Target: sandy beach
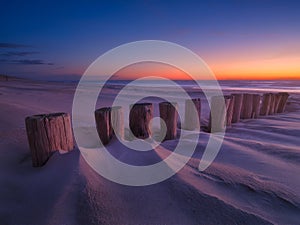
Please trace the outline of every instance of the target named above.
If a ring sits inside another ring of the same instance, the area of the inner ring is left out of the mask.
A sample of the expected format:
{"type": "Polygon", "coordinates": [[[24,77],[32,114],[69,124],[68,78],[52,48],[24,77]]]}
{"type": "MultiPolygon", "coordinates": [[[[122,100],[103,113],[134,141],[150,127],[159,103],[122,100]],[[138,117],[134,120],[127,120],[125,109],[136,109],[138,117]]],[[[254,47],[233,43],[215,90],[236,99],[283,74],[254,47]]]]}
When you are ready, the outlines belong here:
{"type": "MultiPolygon", "coordinates": [[[[299,177],[300,165],[300,94],[291,93],[285,113],[242,121],[227,128],[222,148],[211,166],[202,173],[197,169],[210,133],[201,132],[196,150],[192,158],[185,167],[172,177],[160,183],[142,187],[134,187],[117,184],[107,180],[99,175],[86,163],[77,147],[68,154],[55,153],[43,167],[33,169],[26,133],[24,120],[26,116],[43,113],[60,112],[71,112],[76,83],[46,82],[14,79],[0,80],[0,214],[0,224],[141,224],[300,224],[300,181],[299,177]]],[[[125,147],[113,141],[108,145],[114,156],[122,161],[137,165],[148,164],[166,157],[170,152],[158,147],[149,155],[145,153],[132,153],[125,147]]],[[[203,98],[201,124],[207,124],[209,110],[202,94],[190,88],[191,95],[203,98]]],[[[96,107],[106,106],[112,100],[118,88],[109,87],[102,93],[105,98],[96,107]]],[[[225,84],[232,89],[224,89],[224,93],[243,92],[237,88],[237,82],[232,81],[225,84]]],[[[177,140],[170,140],[163,143],[164,147],[171,149],[176,146],[177,140]]],[[[188,140],[191,134],[187,133],[184,139],[188,140]]],[[[293,81],[283,84],[293,86],[293,81]]],[[[264,89],[252,91],[262,93],[264,89]]],[[[152,102],[160,102],[157,98],[152,102]]],[[[124,105],[128,104],[124,99],[124,105]]]]}

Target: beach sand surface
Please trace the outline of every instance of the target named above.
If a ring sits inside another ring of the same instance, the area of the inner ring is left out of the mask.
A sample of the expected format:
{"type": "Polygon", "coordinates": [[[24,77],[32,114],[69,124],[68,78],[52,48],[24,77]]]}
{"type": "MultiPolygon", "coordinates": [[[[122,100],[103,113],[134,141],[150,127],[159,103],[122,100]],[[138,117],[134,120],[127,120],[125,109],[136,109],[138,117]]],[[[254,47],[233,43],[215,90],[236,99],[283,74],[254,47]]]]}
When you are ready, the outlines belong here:
{"type": "MultiPolygon", "coordinates": [[[[219,153],[210,167],[203,172],[198,171],[198,166],[209,137],[209,133],[201,132],[195,153],[186,166],[175,175],[161,183],[140,187],[134,187],[117,184],[102,177],[90,167],[81,155],[78,147],[68,154],[54,153],[45,166],[38,168],[31,167],[31,157],[25,129],[25,117],[30,115],[55,112],[71,112],[76,83],[43,82],[13,79],[0,80],[0,224],[160,224],[299,224],[300,214],[300,94],[291,94],[285,113],[274,115],[253,120],[244,120],[227,128],[223,144],[219,153]]],[[[170,140],[163,143],[164,148],[157,147],[151,154],[146,152],[134,153],[115,140],[108,145],[113,155],[120,160],[135,165],[146,165],[163,159],[169,155],[179,140],[170,140]]],[[[96,107],[105,106],[111,102],[118,89],[107,87],[96,107]]],[[[209,110],[203,94],[193,91],[192,95],[203,99],[201,124],[207,123],[209,110]]],[[[192,133],[182,133],[187,141],[192,133]]],[[[129,99],[123,103],[128,107],[129,99]]],[[[158,115],[157,105],[154,114],[158,115]]],[[[152,101],[159,102],[158,98],[152,101]]]]}

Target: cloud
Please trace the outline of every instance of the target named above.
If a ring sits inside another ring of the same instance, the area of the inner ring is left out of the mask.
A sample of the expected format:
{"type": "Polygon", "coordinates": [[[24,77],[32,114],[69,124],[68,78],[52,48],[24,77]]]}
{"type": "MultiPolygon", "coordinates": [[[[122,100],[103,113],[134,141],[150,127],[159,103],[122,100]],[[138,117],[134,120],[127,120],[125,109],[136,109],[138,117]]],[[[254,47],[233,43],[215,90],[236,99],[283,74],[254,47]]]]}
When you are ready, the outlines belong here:
{"type": "Polygon", "coordinates": [[[34,60],[28,59],[14,60],[0,59],[0,62],[5,63],[12,64],[29,65],[52,65],[50,66],[54,65],[54,63],[48,62],[43,61],[45,60],[35,59],[34,60]]]}
{"type": "Polygon", "coordinates": [[[11,62],[24,65],[54,65],[53,63],[47,62],[42,61],[44,60],[39,60],[39,59],[37,60],[24,59],[20,60],[11,60],[11,62]]]}
{"type": "Polygon", "coordinates": [[[27,56],[30,56],[35,54],[39,54],[39,52],[35,51],[15,51],[3,50],[5,49],[13,49],[20,48],[33,47],[29,45],[28,45],[12,43],[6,43],[0,42],[0,52],[2,50],[0,53],[0,63],[5,64],[10,64],[29,65],[53,65],[55,64],[51,62],[47,62],[41,59],[26,59],[27,56]]]}
{"type": "Polygon", "coordinates": [[[11,43],[1,43],[0,41],[0,48],[18,48],[27,47],[31,47],[28,45],[21,44],[11,43]]]}
{"type": "Polygon", "coordinates": [[[34,54],[38,54],[40,52],[28,51],[24,51],[20,52],[5,52],[0,54],[0,56],[9,57],[17,56],[19,57],[26,56],[34,54]]]}

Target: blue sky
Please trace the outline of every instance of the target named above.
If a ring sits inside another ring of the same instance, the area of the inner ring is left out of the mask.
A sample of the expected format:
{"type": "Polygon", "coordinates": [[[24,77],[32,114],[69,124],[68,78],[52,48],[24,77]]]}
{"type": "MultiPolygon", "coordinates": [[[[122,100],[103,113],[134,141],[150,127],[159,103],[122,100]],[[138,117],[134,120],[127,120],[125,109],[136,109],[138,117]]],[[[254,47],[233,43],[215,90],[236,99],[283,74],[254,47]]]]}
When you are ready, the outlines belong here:
{"type": "MultiPolygon", "coordinates": [[[[255,65],[259,66],[262,61],[271,68],[263,68],[265,73],[272,69],[272,63],[281,62],[286,64],[279,66],[283,71],[295,71],[297,66],[288,62],[300,60],[300,48],[299,44],[300,36],[300,1],[294,1],[132,1],[2,1],[0,12],[0,73],[28,77],[55,78],[59,77],[64,78],[71,75],[80,75],[99,56],[110,49],[131,41],[154,39],[169,41],[180,44],[194,51],[208,63],[216,73],[224,76],[245,71],[255,65]]],[[[296,73],[300,72],[300,68],[296,73]]]]}

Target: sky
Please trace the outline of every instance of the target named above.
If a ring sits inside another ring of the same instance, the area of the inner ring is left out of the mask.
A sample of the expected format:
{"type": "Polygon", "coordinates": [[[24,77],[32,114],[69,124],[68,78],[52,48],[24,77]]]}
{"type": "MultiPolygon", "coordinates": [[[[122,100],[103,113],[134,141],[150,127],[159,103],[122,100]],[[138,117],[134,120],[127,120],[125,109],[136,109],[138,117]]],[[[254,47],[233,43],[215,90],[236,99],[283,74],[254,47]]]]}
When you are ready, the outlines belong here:
{"type": "MultiPolygon", "coordinates": [[[[218,79],[300,79],[300,1],[272,1],[266,0],[256,1],[167,1],[26,1],[2,0],[0,11],[0,74],[4,74],[42,79],[70,79],[81,76],[92,62],[109,50],[125,43],[142,40],[161,40],[173,42],[188,48],[200,56],[212,70],[218,79]]],[[[141,66],[137,66],[138,72],[142,73],[141,66]]],[[[177,73],[176,78],[181,78],[177,73]]]]}

